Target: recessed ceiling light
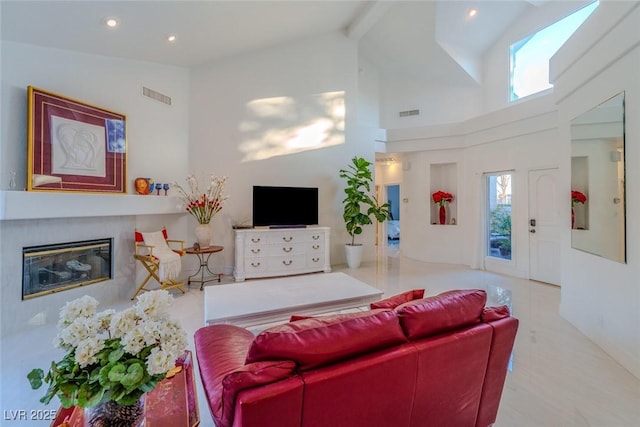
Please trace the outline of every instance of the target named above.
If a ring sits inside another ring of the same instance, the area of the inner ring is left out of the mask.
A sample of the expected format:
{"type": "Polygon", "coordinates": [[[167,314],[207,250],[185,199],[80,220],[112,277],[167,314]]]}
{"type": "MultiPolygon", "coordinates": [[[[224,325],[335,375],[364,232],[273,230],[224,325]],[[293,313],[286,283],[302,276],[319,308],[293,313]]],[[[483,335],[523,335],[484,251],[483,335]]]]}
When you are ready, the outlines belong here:
{"type": "Polygon", "coordinates": [[[173,34],[169,34],[167,37],[167,41],[172,43],[177,41],[177,35],[173,34]]]}
{"type": "Polygon", "coordinates": [[[473,17],[477,15],[477,9],[475,8],[471,8],[468,12],[468,17],[472,18],[473,17]]]}
{"type": "Polygon", "coordinates": [[[118,26],[118,21],[116,18],[112,17],[109,17],[104,19],[104,23],[107,27],[112,28],[114,28],[118,26]]]}

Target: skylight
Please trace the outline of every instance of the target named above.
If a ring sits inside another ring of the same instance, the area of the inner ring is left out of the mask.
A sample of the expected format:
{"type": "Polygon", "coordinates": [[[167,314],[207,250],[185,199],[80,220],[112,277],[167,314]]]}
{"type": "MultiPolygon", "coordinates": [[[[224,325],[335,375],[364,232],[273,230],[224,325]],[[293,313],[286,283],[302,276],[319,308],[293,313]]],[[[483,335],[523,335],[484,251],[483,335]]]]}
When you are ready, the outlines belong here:
{"type": "Polygon", "coordinates": [[[510,101],[514,101],[532,94],[537,93],[552,87],[549,81],[549,60],[599,5],[599,1],[595,1],[570,15],[539,31],[515,43],[510,46],[510,80],[509,85],[510,101]]]}

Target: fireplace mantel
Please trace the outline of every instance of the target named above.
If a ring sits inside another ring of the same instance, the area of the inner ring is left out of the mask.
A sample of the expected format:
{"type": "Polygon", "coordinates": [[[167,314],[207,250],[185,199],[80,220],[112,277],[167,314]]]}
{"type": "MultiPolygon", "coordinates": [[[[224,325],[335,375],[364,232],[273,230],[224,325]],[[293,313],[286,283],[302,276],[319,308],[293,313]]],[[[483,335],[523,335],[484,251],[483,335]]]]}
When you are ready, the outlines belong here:
{"type": "Polygon", "coordinates": [[[0,191],[0,220],[46,219],[111,216],[125,216],[167,214],[180,214],[184,213],[181,200],[175,196],[99,194],[84,194],[56,192],[0,191]]]}

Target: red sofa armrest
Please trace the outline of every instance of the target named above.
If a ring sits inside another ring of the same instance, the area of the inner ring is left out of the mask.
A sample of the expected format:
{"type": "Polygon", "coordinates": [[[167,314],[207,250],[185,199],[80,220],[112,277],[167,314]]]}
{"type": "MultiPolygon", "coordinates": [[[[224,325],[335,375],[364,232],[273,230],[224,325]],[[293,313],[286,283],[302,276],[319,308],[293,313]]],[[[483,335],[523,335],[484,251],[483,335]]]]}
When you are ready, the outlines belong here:
{"type": "Polygon", "coordinates": [[[212,416],[219,427],[231,426],[233,422],[234,408],[237,394],[243,390],[279,381],[292,375],[295,369],[295,363],[291,361],[267,361],[249,364],[245,364],[245,358],[249,347],[254,338],[253,334],[246,329],[231,325],[214,325],[199,329],[195,334],[195,344],[201,378],[212,416]]]}

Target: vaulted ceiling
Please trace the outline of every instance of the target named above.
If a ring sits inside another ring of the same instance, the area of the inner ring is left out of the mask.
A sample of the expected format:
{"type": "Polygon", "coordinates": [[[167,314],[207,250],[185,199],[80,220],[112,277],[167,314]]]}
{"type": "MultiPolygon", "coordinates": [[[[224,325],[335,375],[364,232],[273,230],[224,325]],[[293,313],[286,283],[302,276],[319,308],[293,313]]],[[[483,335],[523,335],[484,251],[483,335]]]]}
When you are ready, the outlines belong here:
{"type": "Polygon", "coordinates": [[[475,1],[365,1],[361,0],[325,1],[125,1],[23,1],[1,0],[0,5],[2,39],[12,41],[95,54],[190,67],[292,41],[339,30],[359,42],[361,53],[378,67],[384,78],[407,78],[457,84],[472,84],[478,80],[479,65],[483,54],[516,19],[547,0],[475,1]],[[115,28],[108,28],[103,24],[107,17],[116,17],[120,24],[115,28]],[[167,41],[169,33],[178,37],[173,44],[167,41]],[[476,16],[469,17],[470,9],[476,9],[476,16]]]}

